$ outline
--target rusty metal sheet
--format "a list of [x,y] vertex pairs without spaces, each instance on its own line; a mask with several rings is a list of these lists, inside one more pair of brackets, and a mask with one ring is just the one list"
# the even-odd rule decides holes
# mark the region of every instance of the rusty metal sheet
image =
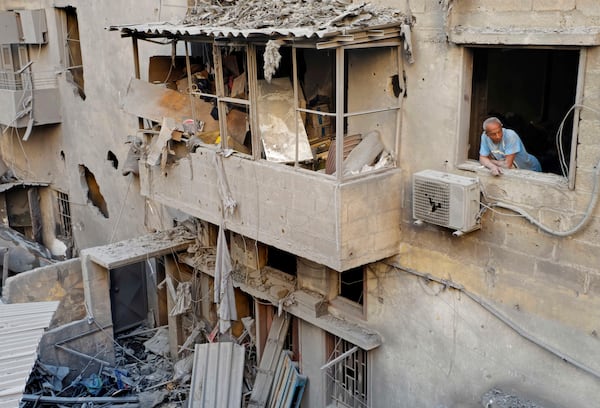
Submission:
[[167,88],[159,85],[155,85],[135,78],[131,78],[123,103],[123,110],[133,115],[151,120],[162,124],[163,118],[169,118],[174,119],[177,123],[181,123],[186,119],[193,118],[191,99],[194,103],[194,107],[195,119],[204,121],[204,132],[219,130],[219,123],[210,116],[213,105],[200,99],[195,97],[190,99],[190,96]]

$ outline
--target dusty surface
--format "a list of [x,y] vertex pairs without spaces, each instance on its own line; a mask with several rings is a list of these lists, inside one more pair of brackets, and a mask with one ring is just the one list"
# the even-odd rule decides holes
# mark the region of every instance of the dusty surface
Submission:
[[239,0],[225,2],[223,6],[214,1],[205,1],[190,9],[184,22],[196,25],[223,26],[240,29],[311,27],[318,29],[323,29],[329,27],[355,27],[385,25],[407,22],[407,16],[398,10],[364,3],[352,4],[348,2],[332,0],[283,1],[271,0],[267,1],[255,0]]
[[524,399],[496,388],[494,388],[485,393],[482,397],[482,403],[484,408],[550,408],[545,405],[543,406],[529,400]]

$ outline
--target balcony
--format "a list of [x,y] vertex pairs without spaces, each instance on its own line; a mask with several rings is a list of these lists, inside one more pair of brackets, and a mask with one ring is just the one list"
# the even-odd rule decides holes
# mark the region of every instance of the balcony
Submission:
[[0,112],[0,124],[4,126],[20,128],[28,126],[29,121],[32,120],[32,125],[39,125],[61,123],[60,113],[59,92],[55,73],[50,71],[40,72],[32,72],[26,69],[17,72],[0,70],[0,105],[4,107]]
[[[400,234],[401,170],[397,168],[388,169],[343,182],[301,168],[280,165],[264,160],[249,160],[238,155],[222,158],[223,168],[219,176],[219,165],[215,164],[216,149],[202,147],[187,157],[183,157],[165,169],[140,162],[140,179],[142,194],[167,206],[179,209],[198,218],[217,224],[223,219],[227,229],[340,271],[385,258],[396,253]],[[219,191],[218,181],[221,176],[225,178],[231,194],[237,205],[232,215],[226,215]]]

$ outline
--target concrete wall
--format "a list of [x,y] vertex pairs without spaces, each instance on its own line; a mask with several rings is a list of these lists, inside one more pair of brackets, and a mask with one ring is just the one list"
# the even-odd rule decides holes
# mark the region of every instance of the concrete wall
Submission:
[[85,316],[81,263],[79,257],[70,260],[43,267],[37,268],[8,278],[2,294],[3,300],[9,303],[20,303],[59,300],[60,302],[51,324],[51,328],[81,319]]
[[[411,177],[414,172],[429,168],[479,177],[490,199],[515,204],[554,229],[566,230],[581,218],[593,189],[593,169],[600,156],[600,116],[590,108],[582,110],[574,190],[557,177],[532,177],[516,171],[494,179],[485,172],[458,169],[466,157],[470,97],[469,44],[558,45],[588,45],[581,90],[585,106],[600,111],[600,51],[596,34],[600,19],[600,4],[594,0],[485,0],[463,1],[413,0],[409,2],[391,0],[380,2],[412,12],[416,20],[412,38],[415,64],[406,64],[407,96],[403,102],[399,171],[338,187],[317,175],[306,175],[288,167],[233,158],[225,159],[226,173],[234,196],[240,206],[226,225],[236,232],[312,260],[341,269],[393,254],[395,265],[456,282],[521,325],[527,332],[598,371],[600,359],[598,341],[600,262],[600,206],[584,229],[568,238],[552,237],[521,218],[488,211],[484,214],[481,229],[458,239],[442,227],[412,225]],[[137,127],[136,119],[118,110],[120,97],[134,71],[130,42],[103,28],[111,24],[165,20],[184,9],[149,2],[47,2],[42,2],[47,11],[50,44],[30,49],[30,59],[58,71],[63,121],[61,125],[36,127],[28,142],[21,142],[17,133],[10,130],[0,144],[4,160],[22,177],[48,182],[71,195],[75,235],[80,248],[137,235],[144,230],[145,201],[136,179],[123,178],[105,157],[109,149],[123,162],[126,152],[125,137]],[[527,340],[467,296],[417,278],[384,264],[369,271],[365,325],[380,332],[385,343],[371,354],[371,406],[480,407],[479,395],[496,385],[555,406],[581,407],[594,405],[600,395],[599,380]],[[183,158],[163,176],[155,169],[142,175],[142,193],[147,196],[155,225],[167,226],[163,206],[173,207],[216,224],[221,218],[211,153],[201,149],[193,158],[192,166]],[[78,7],[87,98],[83,102],[64,76],[53,4]],[[323,379],[318,370],[324,348],[318,349],[322,331],[301,323],[302,367],[311,379],[305,403],[317,407],[324,399]],[[109,219],[104,218],[89,202],[77,170],[80,163],[92,170],[108,205]],[[170,53],[170,48],[144,44],[140,57],[144,78],[149,56]],[[27,1],[0,1],[0,9],[35,6]],[[382,72],[392,72],[392,59],[380,58]],[[314,290],[316,283],[305,283],[300,275],[298,283]]]
[[[17,175],[28,180],[47,181],[55,188],[68,193],[70,197],[74,232],[77,248],[83,248],[138,235],[145,232],[144,223],[145,203],[139,192],[139,185],[136,179],[120,176],[120,168],[127,153],[126,137],[137,129],[137,119],[120,110],[120,96],[126,89],[128,81],[134,74],[131,42],[120,38],[119,33],[106,30],[109,25],[148,21],[165,21],[184,14],[187,1],[177,0],[165,5],[150,1],[124,3],[114,0],[90,3],[71,0],[31,2],[14,0],[0,0],[0,10],[44,8],[48,27],[48,44],[28,47],[33,70],[55,72],[59,83],[60,101],[53,101],[61,106],[62,123],[58,125],[35,126],[27,142],[19,140],[25,129],[10,129],[0,143],[1,155]],[[80,97],[65,68],[67,64],[64,49],[64,17],[58,7],[75,6],[78,18],[85,84],[85,101]],[[78,168],[83,163],[94,175],[108,206],[109,218],[105,219],[87,199],[87,186],[80,180]],[[170,46],[151,45],[140,51],[142,77],[147,77],[147,61],[151,55],[170,55]],[[107,158],[108,151],[112,151],[120,162],[117,170]]]
[[[225,215],[225,224],[228,229],[292,253],[329,266],[337,270],[344,270],[393,255],[397,249],[399,233],[401,194],[400,187],[401,173],[396,169],[340,184],[324,175],[263,161],[253,161],[236,156],[223,159],[224,173],[233,198],[238,203],[233,216]],[[217,173],[213,162],[215,150],[200,147],[196,152],[161,171],[159,167],[141,166],[142,194],[166,206],[178,208],[192,215],[215,224],[220,224],[222,207],[217,185]],[[368,231],[368,236],[360,235]]]

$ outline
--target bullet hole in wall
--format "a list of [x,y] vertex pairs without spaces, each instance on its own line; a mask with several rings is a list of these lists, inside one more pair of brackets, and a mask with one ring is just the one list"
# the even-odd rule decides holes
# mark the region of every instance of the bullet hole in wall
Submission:
[[109,150],[107,153],[107,160],[111,162],[114,169],[117,169],[118,167],[118,160],[116,156],[113,152]]
[[60,157],[63,162],[65,159],[65,155],[64,151],[61,150],[60,153]]
[[100,212],[105,218],[109,218],[107,204],[100,190],[100,188],[93,173],[85,166],[80,164],[79,167],[80,175],[82,184],[82,188],[87,189],[87,195],[88,199]]

